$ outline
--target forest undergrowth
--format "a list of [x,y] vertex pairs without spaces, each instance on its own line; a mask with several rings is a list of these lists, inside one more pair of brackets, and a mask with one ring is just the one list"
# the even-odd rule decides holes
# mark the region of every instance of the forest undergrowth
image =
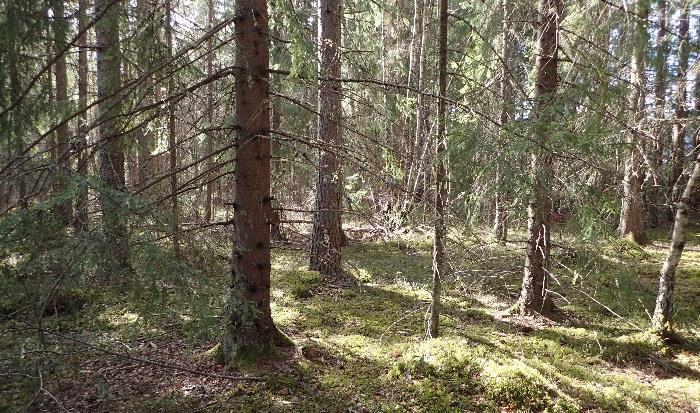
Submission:
[[[381,240],[350,232],[353,239],[344,253],[344,267],[356,284],[334,283],[308,270],[308,254],[294,243],[275,246],[272,273],[272,309],[275,322],[297,345],[292,349],[284,349],[263,362],[222,367],[208,355],[220,334],[220,318],[225,304],[228,276],[228,244],[223,231],[206,234],[208,242],[186,246],[186,260],[203,271],[187,286],[154,278],[152,287],[162,293],[151,295],[148,287],[112,289],[62,289],[42,320],[43,335],[27,333],[37,326],[22,321],[20,303],[2,299],[0,362],[0,411],[203,412],[348,412],[557,411],[697,412],[700,408],[700,228],[694,227],[680,267],[675,320],[678,337],[667,343],[648,332],[657,286],[657,273],[666,251],[668,230],[658,230],[644,248],[615,238],[586,243],[569,236],[555,237],[553,291],[558,309],[556,320],[511,315],[509,309],[519,294],[522,261],[518,242],[490,243],[487,235],[451,232],[449,240],[450,275],[444,283],[442,336],[426,340],[424,322],[430,301],[431,234],[415,230]],[[521,239],[524,234],[512,233],[510,239]]]

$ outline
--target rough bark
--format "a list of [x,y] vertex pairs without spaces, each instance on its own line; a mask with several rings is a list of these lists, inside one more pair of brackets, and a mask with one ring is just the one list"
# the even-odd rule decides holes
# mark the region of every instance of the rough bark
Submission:
[[[503,155],[507,141],[505,128],[512,117],[514,106],[513,102],[512,65],[515,38],[512,27],[513,4],[512,0],[503,0],[503,20],[502,24],[503,38],[501,53],[502,55],[501,80],[500,85],[501,103],[500,122],[501,126],[498,153]],[[508,200],[508,196],[503,186],[503,171],[501,171],[500,165],[496,165],[497,170],[496,175],[497,188],[496,203],[496,207],[493,230],[495,238],[501,242],[505,242],[507,238],[508,220],[507,208]]]
[[675,122],[673,126],[671,148],[672,153],[669,168],[669,176],[667,192],[668,204],[669,202],[668,216],[669,220],[673,219],[675,209],[675,205],[678,200],[681,186],[679,181],[682,175],[684,166],[686,119],[688,115],[686,105],[686,99],[687,95],[686,90],[689,54],[688,34],[689,26],[689,1],[684,1],[680,13],[678,23],[678,29],[679,43],[677,60],[678,62],[676,76],[677,89],[674,98]]
[[223,360],[227,362],[263,355],[272,351],[275,343],[279,343],[282,336],[273,323],[270,306],[270,219],[271,215],[270,172],[269,59],[267,4],[265,0],[238,0],[236,4],[235,36],[236,64],[242,68],[235,76],[235,110],[237,126],[235,162],[234,227],[234,244],[231,259],[231,283],[225,318],[225,330],[220,349]]
[[321,149],[317,169],[315,211],[314,215],[310,256],[310,268],[330,277],[342,276],[341,254],[342,234],[341,222],[342,194],[342,183],[341,160],[337,153],[342,141],[342,131],[340,127],[341,111],[341,83],[327,78],[336,79],[340,78],[341,58],[340,52],[341,34],[341,0],[318,0],[319,25],[318,30],[318,73],[321,78],[318,91],[318,129],[319,139],[328,150]]
[[624,166],[623,192],[619,226],[618,231],[622,237],[629,238],[636,242],[641,243],[646,242],[646,236],[644,231],[642,185],[642,138],[639,132],[643,118],[645,75],[644,77],[644,57],[648,42],[647,27],[649,11],[649,0],[639,0],[636,5],[635,31],[633,39],[632,57],[630,67],[630,92],[628,100],[629,126]]
[[549,292],[551,223],[552,212],[551,183],[553,172],[553,161],[551,153],[545,147],[549,139],[549,132],[555,120],[554,109],[558,79],[558,33],[562,10],[561,0],[540,0],[538,6],[538,23],[536,35],[536,80],[534,96],[534,120],[535,142],[532,149],[530,171],[532,186],[528,204],[528,238],[521,294],[518,303],[519,311],[523,314],[539,313],[545,315],[551,313],[553,306]]
[[120,6],[109,0],[95,0],[95,15],[104,15],[95,25],[97,53],[97,84],[99,104],[98,108],[100,141],[99,146],[100,176],[103,186],[100,190],[99,198],[102,211],[104,244],[106,248],[102,270],[106,279],[125,276],[130,270],[128,255],[127,218],[121,207],[121,194],[125,189],[125,162],[120,123],[121,105],[121,81],[120,76],[121,58],[119,32]]
[[445,100],[447,89],[447,62],[448,54],[447,43],[448,15],[448,0],[439,0],[438,57],[438,91],[439,97],[437,119],[437,130],[435,168],[435,215],[433,261],[433,281],[431,298],[430,317],[427,330],[427,336],[434,338],[439,336],[439,315],[441,311],[441,297],[442,281],[444,277],[446,268],[445,257],[447,230],[446,218],[447,212],[448,188],[445,156],[447,147],[446,122],[447,101]]
[[700,175],[700,153],[695,160],[693,169],[681,197],[677,203],[675,218],[671,242],[666,259],[661,269],[658,292],[655,309],[651,326],[663,336],[668,337],[672,332],[673,296],[675,285],[676,271],[681,259],[685,244],[687,240],[687,227],[690,210],[690,198],[696,192]]
[[[180,212],[178,202],[177,155],[176,126],[176,119],[175,115],[176,103],[173,98],[168,105],[168,130],[169,174],[171,217],[171,235],[174,257],[181,257],[180,238],[179,232],[180,226]],[[171,0],[166,0],[166,39],[168,50],[169,59],[174,53],[173,47],[173,34],[172,11]],[[168,94],[171,99],[175,92],[175,73],[170,75],[168,82]]]

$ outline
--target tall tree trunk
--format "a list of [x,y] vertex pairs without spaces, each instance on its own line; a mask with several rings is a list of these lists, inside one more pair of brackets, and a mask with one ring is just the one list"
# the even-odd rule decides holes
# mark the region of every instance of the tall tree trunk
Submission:
[[[20,165],[17,174],[17,201],[22,209],[27,208],[29,203],[26,178],[22,159],[24,156],[24,142],[21,130],[21,117],[22,106],[18,105],[12,112],[8,114],[12,140],[11,145],[18,160]],[[15,33],[10,33],[5,40],[9,51],[9,62],[10,102],[18,102],[22,88],[17,58],[20,54],[21,44],[19,43]],[[18,17],[18,10],[15,2],[9,2],[7,9],[7,17],[8,21],[15,21]]]
[[[155,7],[154,0],[137,0],[137,14],[143,23],[143,29],[140,35],[140,40],[138,45],[139,49],[137,60],[141,73],[147,73],[151,71],[152,67],[154,47],[154,42],[156,38]],[[148,179],[148,164],[150,156],[150,146],[153,139],[153,135],[147,122],[137,130],[137,187],[140,189],[145,187]],[[153,104],[153,77],[149,76],[144,82],[143,91],[143,106],[149,106]]]
[[680,194],[681,184],[680,180],[682,176],[684,164],[686,119],[688,115],[686,105],[686,89],[689,54],[688,36],[689,24],[689,1],[684,1],[680,12],[678,24],[679,47],[678,48],[678,63],[676,75],[677,90],[674,98],[675,116],[675,120],[672,132],[672,145],[671,143],[672,154],[669,167],[668,196],[668,201],[669,205],[668,214],[669,220],[673,219],[675,206]]
[[432,1],[429,1],[427,5],[424,5],[423,20],[419,66],[418,83],[419,94],[416,111],[416,134],[414,142],[418,152],[417,159],[414,165],[415,170],[413,184],[409,189],[412,202],[418,201],[424,205],[427,178],[428,172],[428,164],[431,140],[429,124],[429,111],[431,103],[429,98],[425,93],[427,89],[427,48],[429,32],[426,28],[428,23],[429,15],[426,11],[432,8]]
[[88,0],[79,0],[78,7],[78,31],[82,33],[78,39],[78,108],[80,113],[79,120],[79,125],[76,134],[75,149],[77,153],[77,171],[81,181],[77,190],[75,204],[75,210],[73,222],[73,228],[78,233],[87,232],[88,228],[88,188],[86,180],[87,176],[88,159],[87,148],[87,131],[88,115],[87,111],[88,77],[88,61],[87,34],[84,30],[88,22],[87,12]]
[[[502,29],[503,33],[502,54],[502,59],[500,91],[502,102],[501,101],[499,148],[499,152],[502,154],[507,144],[506,129],[507,125],[511,118],[514,109],[513,96],[513,86],[512,81],[513,71],[512,64],[515,39],[512,27],[513,4],[512,0],[503,0],[503,18]],[[508,198],[507,193],[503,187],[503,177],[504,173],[501,169],[500,165],[496,165],[497,170],[496,175],[497,187],[496,206],[496,210],[494,222],[494,235],[497,240],[505,242],[507,238],[507,208]]]
[[687,227],[690,210],[690,197],[696,192],[700,175],[700,152],[694,161],[694,167],[680,199],[678,200],[671,242],[666,259],[661,269],[658,293],[652,323],[653,328],[663,336],[669,336],[672,330],[673,291],[674,293],[676,271],[687,239]]
[[404,190],[404,197],[401,209],[402,221],[411,210],[418,197],[418,192],[422,176],[425,172],[429,140],[427,122],[427,99],[425,95],[426,79],[425,72],[426,63],[425,59],[427,35],[425,28],[427,17],[425,0],[415,0],[414,22],[417,26],[415,30],[415,45],[411,47],[416,49],[412,62],[415,66],[415,74],[413,82],[418,91],[416,95],[416,120],[410,152],[410,158]]
[[[68,81],[66,63],[66,53],[61,53],[67,45],[67,21],[65,15],[64,0],[52,0],[52,8],[54,19],[53,29],[55,53],[60,53],[55,65],[55,95],[57,106],[59,110],[59,118],[63,119],[65,110],[68,106],[67,85]],[[56,130],[56,158],[58,169],[54,181],[53,189],[56,196],[64,196],[67,189],[70,163],[69,136],[68,123],[61,123]],[[62,225],[66,226],[71,222],[72,208],[71,200],[67,198],[57,204],[55,210],[56,218]]]
[[321,149],[319,156],[316,185],[316,196],[310,256],[310,268],[330,277],[338,277],[342,275],[341,257],[342,229],[341,211],[342,203],[342,185],[341,158],[337,155],[342,142],[342,131],[340,127],[341,113],[341,85],[339,81],[341,65],[341,0],[318,0],[318,33],[319,76],[318,103],[318,126],[319,140],[330,150]]
[[95,0],[95,15],[104,15],[95,25],[97,49],[97,79],[99,107],[100,161],[100,176],[103,187],[99,195],[102,212],[104,241],[106,250],[104,256],[103,271],[105,278],[109,279],[113,276],[123,277],[131,271],[128,258],[127,219],[125,212],[120,208],[122,201],[120,193],[125,190],[125,163],[121,124],[121,81],[120,77],[121,57],[119,35],[120,4],[109,0]]
[[[179,230],[180,226],[180,212],[178,202],[177,159],[176,124],[175,110],[176,104],[173,98],[175,91],[175,73],[171,73],[168,82],[168,95],[169,99],[168,110],[168,135],[169,157],[169,176],[170,190],[171,212],[171,227],[173,252],[178,259],[181,255]],[[166,0],[166,39],[168,50],[168,58],[172,57],[174,52],[173,45],[173,30],[171,0]]]
[[545,147],[549,139],[549,132],[553,129],[556,117],[553,113],[558,82],[558,31],[562,16],[562,4],[560,0],[540,0],[538,6],[538,25],[536,35],[536,80],[534,96],[534,130],[536,134],[531,156],[530,172],[532,185],[528,206],[528,239],[521,294],[518,304],[521,314],[539,313],[548,315],[554,309],[548,289],[550,268],[552,200],[551,195],[551,184],[553,172],[553,159],[551,154]]
[[[214,98],[213,81],[207,85],[206,93],[207,97],[207,120],[209,130],[206,137],[206,144],[207,158],[205,162],[205,171],[211,171],[213,164],[212,154],[213,150],[213,122]],[[205,215],[204,219],[206,223],[211,222],[213,211],[213,203],[212,203],[214,188],[214,183],[212,179],[212,174],[208,173],[205,176],[206,184],[205,207]],[[207,77],[211,78],[213,74],[213,63],[214,59],[213,38],[211,35],[207,40],[207,52],[206,65]],[[214,12],[214,5],[213,0],[207,0],[207,27],[209,31],[213,28]]]
[[441,311],[441,298],[442,280],[445,274],[445,255],[447,231],[446,217],[447,213],[448,189],[446,166],[446,150],[447,146],[446,123],[446,115],[447,103],[446,99],[447,85],[447,60],[448,56],[447,41],[448,19],[448,0],[439,0],[438,59],[438,91],[439,97],[437,119],[438,124],[437,129],[435,168],[435,216],[433,262],[433,283],[432,287],[430,319],[428,324],[427,335],[433,338],[439,337],[439,315]]
[[651,164],[652,185],[649,191],[649,203],[648,210],[649,222],[651,226],[655,227],[659,225],[659,189],[662,183],[659,179],[664,145],[664,138],[666,129],[663,124],[665,104],[666,80],[666,69],[667,35],[666,18],[667,0],[659,0],[657,5],[658,11],[658,27],[656,37],[657,53],[656,51],[655,68],[654,94],[655,120],[658,124],[655,128],[655,138],[651,152],[650,162]]
[[649,0],[639,0],[636,4],[635,30],[630,69],[630,79],[631,87],[628,104],[629,120],[629,127],[625,160],[622,203],[620,215],[619,232],[622,237],[628,237],[636,242],[641,243],[646,241],[646,236],[644,230],[641,168],[642,150],[640,133],[638,132],[644,116],[644,106],[645,68],[644,57],[648,42],[647,27],[649,11]]
[[270,145],[268,13],[266,0],[238,0],[236,4],[235,36],[236,64],[241,67],[235,79],[235,107],[237,128],[235,161],[234,244],[231,260],[231,284],[225,319],[225,330],[220,349],[223,360],[229,362],[250,356],[264,355],[270,352],[275,344],[282,344],[282,336],[273,323],[270,305],[270,227],[271,207],[270,184]]
[[[414,0],[414,10],[412,22],[411,40],[409,47],[409,67],[407,79],[407,84],[409,88],[406,92],[406,97],[416,99],[416,109],[420,96],[420,92],[417,93],[409,89],[419,87],[420,70],[422,58],[422,46],[424,26],[424,19],[423,17],[425,4],[423,0]],[[417,151],[417,145],[414,144],[415,134],[415,130],[409,124],[412,117],[409,113],[405,117],[405,134],[404,145],[407,149],[407,155],[404,166],[405,175],[404,176],[403,188],[400,223],[403,224],[403,219],[408,210],[408,202],[413,202],[411,192],[413,181]]]

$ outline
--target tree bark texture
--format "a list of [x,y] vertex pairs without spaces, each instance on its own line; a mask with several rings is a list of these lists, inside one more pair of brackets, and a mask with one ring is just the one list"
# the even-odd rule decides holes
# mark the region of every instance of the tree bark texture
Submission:
[[120,94],[121,84],[120,74],[121,60],[119,33],[120,4],[107,0],[95,0],[95,15],[105,14],[95,25],[97,52],[97,79],[99,106],[99,115],[100,152],[99,156],[102,185],[99,196],[102,211],[104,243],[107,251],[103,268],[104,275],[108,278],[125,275],[129,268],[127,230],[127,218],[121,206],[125,184],[125,161],[123,144],[121,134],[121,98]]
[[[67,190],[70,162],[69,134],[68,123],[61,123],[56,130],[56,153],[57,171],[54,177],[53,189],[56,196],[64,195]],[[69,103],[68,98],[68,80],[66,62],[66,55],[64,52],[55,62],[55,96],[59,117],[63,118]],[[64,0],[52,0],[52,7],[54,18],[53,30],[54,38],[54,47],[56,54],[67,46],[67,35],[68,25],[65,15],[65,9]],[[57,204],[54,212],[57,220],[62,226],[66,226],[71,222],[72,212],[72,204],[70,198],[66,198]]]
[[671,242],[666,259],[661,269],[658,292],[655,309],[651,326],[663,336],[669,336],[672,331],[673,299],[673,294],[675,286],[676,271],[681,259],[685,244],[687,240],[687,228],[690,209],[690,198],[697,191],[698,181],[700,181],[700,153],[697,154],[693,169],[680,199],[678,200]]
[[673,126],[671,147],[672,153],[669,168],[668,195],[667,196],[669,205],[668,212],[669,220],[673,219],[675,209],[675,205],[679,198],[682,185],[680,181],[683,173],[685,150],[686,119],[688,115],[686,106],[687,88],[687,78],[689,54],[688,34],[689,26],[689,1],[684,1],[679,15],[678,26],[679,45],[678,50],[678,63],[676,76],[677,89],[673,101],[675,112],[675,122]]
[[231,283],[225,318],[225,330],[220,353],[227,362],[251,355],[262,355],[270,352],[279,333],[272,320],[270,305],[270,228],[271,208],[270,185],[270,155],[269,66],[268,23],[269,19],[266,0],[239,0],[236,4],[235,36],[236,64],[241,67],[235,78],[235,108],[237,127],[234,181],[234,244],[231,259]]
[[660,222],[659,216],[660,190],[662,183],[660,179],[660,174],[663,151],[665,144],[666,129],[663,125],[665,104],[666,80],[666,59],[668,44],[668,40],[666,23],[667,5],[667,0],[659,0],[657,5],[658,13],[657,20],[658,28],[656,34],[656,41],[657,49],[655,63],[654,98],[654,112],[657,125],[654,130],[656,136],[654,141],[650,159],[652,171],[652,184],[649,190],[649,204],[647,209],[650,225],[654,227],[658,226]]
[[448,20],[448,0],[439,0],[438,57],[438,91],[439,97],[438,106],[437,131],[435,167],[435,215],[433,261],[433,283],[432,287],[430,319],[428,324],[427,335],[434,338],[439,336],[439,315],[441,311],[441,300],[442,280],[445,274],[446,268],[445,260],[447,231],[446,217],[447,213],[448,187],[446,167],[446,151],[447,147],[446,122],[447,103],[446,99],[447,85],[447,63],[448,53],[447,42]]
[[528,204],[528,240],[521,293],[518,304],[521,314],[533,313],[550,314],[553,308],[551,297],[548,291],[550,274],[551,228],[552,209],[551,186],[553,171],[553,158],[545,146],[549,140],[549,131],[554,118],[556,92],[558,83],[558,33],[562,10],[562,3],[558,0],[540,0],[538,6],[538,25],[536,35],[536,80],[534,98],[535,105],[534,114],[535,142],[532,149],[530,170],[532,186]]
[[78,68],[77,66],[78,78],[77,82],[78,90],[78,108],[81,113],[74,143],[74,149],[77,154],[77,171],[82,181],[78,186],[76,195],[73,222],[73,227],[76,232],[87,232],[89,227],[88,214],[88,188],[85,179],[87,178],[88,166],[87,139],[87,131],[88,115],[87,111],[88,77],[88,53],[87,34],[84,30],[88,22],[87,12],[88,0],[79,0],[78,5],[78,31],[83,33],[78,39]]
[[[515,42],[515,38],[512,26],[513,10],[514,6],[512,0],[503,0],[503,20],[502,24],[503,38],[502,47],[501,51],[502,55],[501,80],[500,85],[501,103],[499,141],[498,153],[503,154],[507,145],[506,128],[508,123],[511,119],[514,110],[512,77],[513,73],[512,61]],[[498,164],[496,166],[497,170],[496,175],[497,188],[496,203],[496,207],[493,230],[495,238],[501,242],[505,242],[507,238],[508,220],[507,209],[508,197],[507,193],[503,187],[503,172]]]
[[628,101],[629,127],[624,165],[623,193],[619,227],[618,231],[622,237],[630,238],[636,242],[641,243],[646,241],[646,236],[644,231],[642,185],[642,152],[641,137],[638,130],[643,119],[645,77],[644,72],[644,57],[648,42],[647,27],[649,11],[649,0],[641,0],[636,3],[635,33],[633,38],[632,55],[630,70],[630,93]]
[[[170,75],[168,82],[168,94],[171,99],[168,105],[168,122],[169,174],[171,214],[171,236],[173,248],[173,253],[176,258],[181,257],[180,240],[180,212],[178,202],[177,158],[176,121],[175,111],[176,107],[176,101],[172,98],[175,92],[175,73]],[[170,0],[166,0],[166,39],[168,50],[168,57],[171,58],[174,52],[173,37],[172,5]]]
[[318,96],[318,129],[319,139],[329,150],[321,149],[318,162],[316,186],[316,196],[310,256],[310,268],[318,271],[325,276],[338,277],[342,275],[341,255],[342,231],[341,225],[342,189],[343,182],[341,168],[341,160],[336,151],[342,143],[341,116],[341,83],[327,78],[336,79],[340,78],[341,60],[341,0],[318,0],[319,27],[318,32],[318,72],[320,78]]

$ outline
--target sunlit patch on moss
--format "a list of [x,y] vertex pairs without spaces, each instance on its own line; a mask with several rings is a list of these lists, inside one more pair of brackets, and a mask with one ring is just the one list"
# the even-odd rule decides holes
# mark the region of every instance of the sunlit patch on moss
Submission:
[[283,326],[290,325],[297,321],[301,316],[301,314],[299,310],[295,308],[279,305],[274,302],[271,305],[272,314],[276,324],[279,326]]
[[494,363],[488,363],[484,368],[484,387],[486,396],[497,405],[512,410],[526,412],[539,412],[552,410],[554,403],[552,396],[555,392],[546,382],[539,372],[521,363],[515,362],[509,362],[506,366]]

